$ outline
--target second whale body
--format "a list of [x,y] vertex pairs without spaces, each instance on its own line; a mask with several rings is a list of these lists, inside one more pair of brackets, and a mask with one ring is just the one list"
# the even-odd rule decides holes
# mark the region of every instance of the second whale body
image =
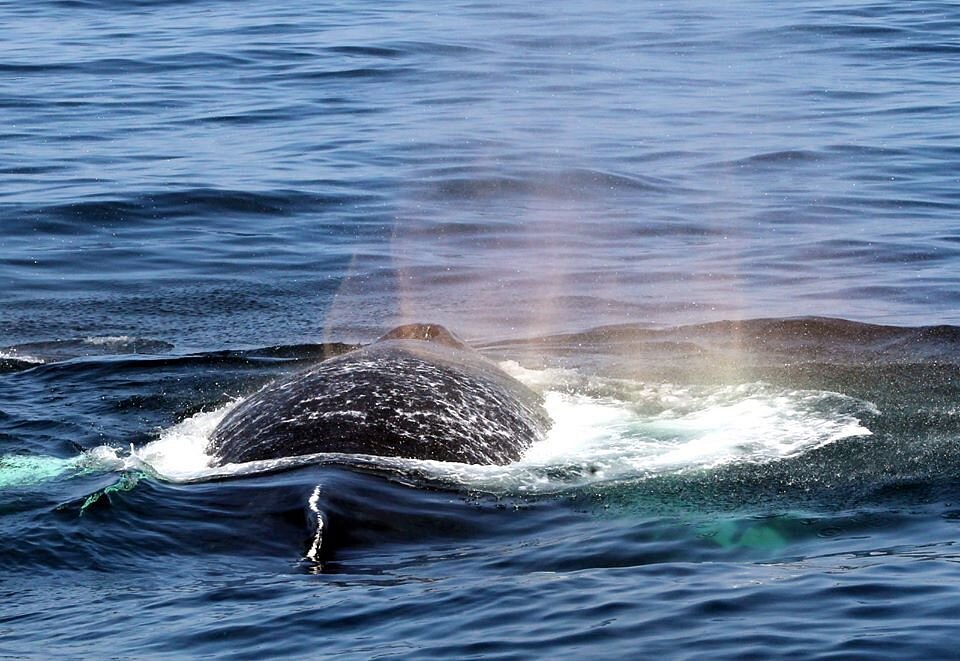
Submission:
[[410,324],[396,328],[372,344],[325,361],[304,371],[270,383],[232,409],[214,430],[207,449],[219,465],[319,453],[346,453],[482,464],[505,464],[518,460],[529,446],[544,437],[551,423],[540,396],[436,324]]

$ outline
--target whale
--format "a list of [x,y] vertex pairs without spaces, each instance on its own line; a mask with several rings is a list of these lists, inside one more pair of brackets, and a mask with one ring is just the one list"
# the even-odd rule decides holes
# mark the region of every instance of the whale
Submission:
[[517,461],[530,446],[545,437],[551,422],[540,395],[511,376],[439,324],[407,324],[393,329],[375,342],[321,362],[305,370],[269,383],[230,409],[210,435],[207,447],[213,466],[323,453],[356,454],[485,465],[502,465]]

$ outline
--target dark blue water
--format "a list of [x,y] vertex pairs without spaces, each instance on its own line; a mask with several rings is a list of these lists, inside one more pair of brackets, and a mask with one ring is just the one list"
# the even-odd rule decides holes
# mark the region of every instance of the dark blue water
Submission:
[[[428,658],[834,656],[946,657],[955,655],[960,497],[960,255],[960,7],[951,2],[735,2],[364,3],[43,0],[0,7],[0,655]],[[515,464],[500,468],[369,458],[213,470],[204,451],[209,432],[234,402],[270,380],[376,337],[397,322],[443,322],[544,396],[555,424],[548,438]]]

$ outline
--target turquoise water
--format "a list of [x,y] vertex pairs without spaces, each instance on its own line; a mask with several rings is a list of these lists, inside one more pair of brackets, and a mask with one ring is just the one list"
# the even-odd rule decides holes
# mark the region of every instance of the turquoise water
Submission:
[[[434,658],[580,656],[953,656],[954,642],[960,366],[959,93],[953,84],[960,10],[947,2],[553,3],[398,4],[66,1],[0,5],[0,289],[0,654],[15,656],[321,656]],[[267,382],[410,321],[442,322],[544,396],[555,423],[547,439],[507,468],[342,456],[214,468],[205,452],[208,433],[234,403]]]

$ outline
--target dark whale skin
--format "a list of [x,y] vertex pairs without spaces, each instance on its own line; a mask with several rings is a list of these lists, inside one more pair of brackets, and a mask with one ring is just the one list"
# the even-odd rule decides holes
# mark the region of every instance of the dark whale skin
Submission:
[[424,459],[473,464],[504,464],[516,461],[531,444],[543,438],[551,423],[540,396],[436,324],[411,324],[397,328],[370,345],[327,360],[307,370],[270,383],[232,409],[213,431],[207,450],[219,465],[319,453],[340,453]]

